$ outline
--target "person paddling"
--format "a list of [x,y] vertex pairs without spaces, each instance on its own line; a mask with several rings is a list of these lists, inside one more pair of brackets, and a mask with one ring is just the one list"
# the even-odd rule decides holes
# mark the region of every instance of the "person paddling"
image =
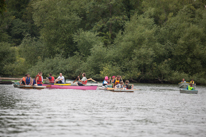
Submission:
[[38,86],[42,86],[42,72],[39,72],[38,75],[37,75],[35,80]]
[[26,85],[33,85],[33,80],[30,76],[30,74],[27,74],[26,81]]
[[83,86],[87,84],[87,80],[86,75],[85,73],[82,73],[82,77],[81,81],[79,76],[78,75],[78,80],[77,85],[79,86]]
[[55,79],[50,72],[48,79],[47,77],[48,80],[49,78],[49,83],[52,85],[54,85]]
[[19,84],[22,85],[26,85],[26,80],[27,74],[25,74],[25,76],[20,79]]
[[55,81],[55,83],[59,83],[64,84],[64,75],[63,77],[62,73],[60,73],[59,76]]

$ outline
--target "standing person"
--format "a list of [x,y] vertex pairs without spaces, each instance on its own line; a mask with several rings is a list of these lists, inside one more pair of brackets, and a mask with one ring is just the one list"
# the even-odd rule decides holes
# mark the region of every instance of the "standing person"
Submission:
[[78,80],[77,85],[79,86],[83,86],[87,84],[87,80],[86,75],[85,73],[82,73],[82,77],[81,81],[79,76],[78,75]]
[[27,74],[25,74],[25,76],[20,79],[19,84],[22,85],[26,85],[26,80]]
[[49,83],[52,85],[54,85],[55,79],[50,72],[48,79],[47,77],[48,80],[49,78]]
[[64,84],[64,77],[61,72],[59,76],[55,81],[55,83],[60,83]]
[[26,81],[26,85],[33,85],[33,80],[30,76],[30,74],[27,74]]
[[38,86],[42,86],[42,72],[39,72],[38,75],[37,75],[35,80]]
[[113,87],[114,87],[118,84],[119,84],[121,80],[121,76],[118,75],[114,81],[113,83]]

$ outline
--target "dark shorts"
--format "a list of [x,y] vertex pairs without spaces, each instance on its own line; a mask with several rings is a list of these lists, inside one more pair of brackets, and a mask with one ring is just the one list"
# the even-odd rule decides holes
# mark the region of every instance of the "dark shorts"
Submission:
[[78,86],[84,86],[82,83],[78,82]]
[[42,84],[38,84],[38,86],[42,86]]
[[64,84],[61,80],[56,83],[60,83]]
[[24,81],[23,80],[21,84],[26,85]]
[[50,85],[54,85],[54,83],[49,83]]

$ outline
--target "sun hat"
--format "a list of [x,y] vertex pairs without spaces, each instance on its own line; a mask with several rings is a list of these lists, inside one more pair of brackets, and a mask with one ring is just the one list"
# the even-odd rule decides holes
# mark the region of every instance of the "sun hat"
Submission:
[[108,80],[108,76],[105,76],[105,80]]
[[112,78],[115,78],[115,76],[112,76]]

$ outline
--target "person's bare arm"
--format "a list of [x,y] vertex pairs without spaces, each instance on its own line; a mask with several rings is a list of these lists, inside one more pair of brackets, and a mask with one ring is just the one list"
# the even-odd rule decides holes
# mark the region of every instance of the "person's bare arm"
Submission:
[[33,80],[34,79],[30,78],[30,85],[33,85]]
[[38,76],[36,79],[36,85],[39,78]]
[[19,82],[20,86],[23,79],[21,78]]
[[82,82],[82,81],[78,75],[78,81]]

